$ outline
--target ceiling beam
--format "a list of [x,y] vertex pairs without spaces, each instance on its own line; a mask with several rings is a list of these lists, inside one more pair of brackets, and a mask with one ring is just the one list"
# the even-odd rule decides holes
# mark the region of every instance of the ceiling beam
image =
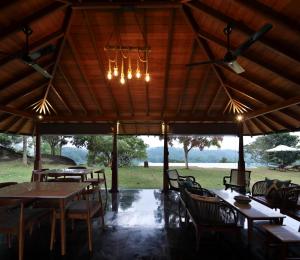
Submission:
[[[234,19],[225,15],[222,13],[198,1],[190,1],[184,4],[195,10],[199,11],[199,10],[221,21],[227,24],[230,23],[234,23],[234,28],[239,30],[241,32],[248,36],[252,35],[256,32],[250,28],[246,25],[241,22]],[[290,59],[299,63],[300,61],[300,55],[297,53],[293,52],[289,49],[284,47],[277,44],[274,40],[264,37],[257,41],[263,44],[263,45],[277,54],[283,55]],[[256,13],[259,9],[255,10]]]
[[1,104],[0,107],[0,111],[21,117],[24,117],[32,119],[34,116],[33,114],[23,111],[25,110],[20,110],[10,107],[5,106]]
[[222,90],[224,89],[220,86],[217,86],[217,90],[215,94],[211,100],[209,104],[205,113],[206,115],[210,114],[212,108],[221,92],[221,90]]
[[[8,80],[2,84],[1,84],[0,88],[0,92],[4,91],[11,87],[17,83],[27,78],[37,74],[38,72],[35,70],[31,68],[30,69],[25,71],[18,74],[18,76],[15,76]],[[43,64],[39,65],[45,69],[46,69],[50,67],[54,64],[53,62],[49,63],[49,62],[45,64]]]
[[29,15],[18,21],[14,23],[10,23],[7,27],[1,29],[0,36],[0,41],[4,38],[17,31],[21,31],[23,26],[28,25],[54,12],[62,9],[69,5],[67,4],[62,4],[57,2],[53,2],[53,3],[39,10],[35,10],[33,14]]
[[279,117],[277,115],[271,114],[273,115],[269,114],[267,115],[263,115],[267,118],[274,122],[275,122],[283,127],[288,130],[292,131],[294,128],[294,127],[287,123]]
[[163,95],[163,100],[161,114],[163,116],[165,112],[167,103],[167,96],[169,84],[169,80],[170,66],[172,50],[173,42],[174,25],[176,13],[176,9],[175,11],[174,9],[170,11],[168,25],[168,31],[167,46],[165,64],[164,82]]
[[[73,121],[83,122],[90,121],[107,121],[114,122],[118,121],[139,122],[147,122],[152,121],[163,122],[161,121],[170,122],[181,122],[179,121],[186,122],[184,121],[193,122],[234,122],[235,120],[232,115],[224,116],[225,115],[219,116],[206,116],[208,115],[202,116],[168,116],[162,117],[159,115],[153,115],[149,116],[141,115],[135,115],[134,117],[130,116],[117,116],[113,114],[111,115],[89,115],[83,116],[79,115],[75,115],[67,116],[69,115],[59,116],[61,115],[53,116],[45,116],[44,119],[45,122],[66,121],[64,122]],[[1,105],[0,108],[1,111]]]
[[95,33],[92,28],[90,21],[90,19],[86,11],[82,11],[83,15],[87,28],[88,33],[95,52],[96,54],[98,65],[100,69],[100,73],[101,73],[103,79],[100,81],[103,82],[105,87],[111,98],[113,107],[116,112],[117,115],[119,115],[119,109],[117,105],[116,99],[112,91],[112,88],[110,82],[106,79],[105,68],[103,61],[104,59],[100,52],[96,42]]
[[[46,46],[47,45],[50,43],[63,37],[64,35],[63,31],[59,30],[37,41],[30,44],[30,51],[34,51]],[[24,52],[24,48],[23,48],[19,50],[7,55],[4,57],[0,59],[0,67],[17,58],[21,57]]]
[[269,128],[272,132],[276,132],[277,130],[272,123],[262,116],[255,119],[259,120],[263,124]]
[[0,122],[2,122],[6,120],[13,115],[7,113],[3,113],[0,117]]
[[[244,58],[252,63],[261,67],[267,70],[268,70],[277,76],[294,84],[299,85],[300,85],[300,81],[299,78],[288,74],[285,70],[280,69],[276,67],[270,62],[264,62],[260,60],[254,59],[254,58],[253,54],[246,52],[241,55],[242,58]],[[226,50],[227,50],[227,45],[226,41],[220,39],[212,34],[208,33],[204,31],[199,28],[198,31],[199,36],[204,39],[214,43],[222,47]],[[237,46],[233,47],[232,45],[231,48],[236,50]]]
[[10,122],[6,125],[5,126],[3,130],[5,134],[6,133],[10,131],[9,130],[13,127],[21,120],[23,119],[18,116],[16,116],[10,121],[12,122]]
[[253,136],[254,132],[253,134],[253,129],[251,125],[250,127],[250,121],[244,121],[244,123],[248,130],[251,136]]
[[21,133],[22,129],[24,128],[26,124],[26,123],[30,120],[26,118],[22,118],[22,119],[19,126],[18,127],[15,131],[15,132],[17,135]]
[[73,114],[72,109],[71,110],[70,105],[67,104],[54,86],[52,83],[51,87],[53,91],[58,98],[60,102],[61,102],[68,112],[68,113]]
[[76,65],[86,85],[88,91],[90,95],[91,99],[95,105],[97,110],[99,114],[103,114],[103,110],[95,95],[95,94],[85,73],[79,56],[77,52],[76,48],[73,41],[71,37],[69,35],[68,40],[69,46],[75,60]]
[[84,112],[84,114],[87,114],[87,110],[85,106],[84,105],[84,101],[81,96],[82,95],[78,95],[76,91],[75,92],[74,88],[67,77],[62,68],[59,64],[58,66],[58,71],[60,75],[61,75],[69,89],[73,96],[75,97],[81,108]]
[[249,119],[253,118],[267,114],[295,105],[300,104],[300,96],[296,96],[291,98],[275,104],[273,105],[267,105],[269,106],[252,112],[250,112],[245,114],[245,120],[249,120]]
[[2,11],[5,7],[6,8],[11,5],[15,3],[16,2],[18,1],[16,0],[1,0],[0,4],[0,8]]
[[265,133],[266,132],[262,125],[261,124],[256,118],[252,118],[251,121],[261,133]]
[[[181,94],[180,94],[177,106],[177,114],[180,113],[183,101],[186,95],[186,92],[188,88],[190,76],[192,68],[193,67],[187,67],[185,76],[184,85]],[[198,46],[196,39],[194,39],[191,50],[189,58],[188,63],[192,63],[193,61],[194,56],[196,51],[196,47]]]
[[113,9],[125,9],[129,10],[138,9],[176,9],[181,7],[181,4],[177,2],[163,1],[128,1],[124,2],[124,1],[103,2],[87,1],[85,0],[80,3],[77,1],[72,1],[73,3],[73,9],[77,9],[81,10],[82,9],[86,10]]

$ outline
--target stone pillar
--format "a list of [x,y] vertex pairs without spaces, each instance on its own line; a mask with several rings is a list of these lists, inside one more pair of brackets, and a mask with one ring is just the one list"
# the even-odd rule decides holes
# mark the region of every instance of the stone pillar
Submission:
[[164,126],[162,130],[163,130],[164,142],[164,156],[163,173],[163,192],[167,192],[169,190],[168,183],[168,174],[167,172],[169,168],[169,160],[168,141],[167,124],[163,124],[163,126]]
[[117,138],[117,124],[116,124],[113,129],[113,137],[112,162],[111,168],[112,172],[112,184],[110,192],[113,193],[119,192],[118,191],[118,155]]
[[238,170],[238,186],[239,184],[242,188],[241,187],[241,192],[245,193],[245,167],[244,154],[243,135],[243,123],[241,122],[239,123],[238,124],[238,128],[239,134],[238,132],[239,140],[239,151]]
[[36,136],[35,153],[34,170],[37,170],[42,169],[41,156],[41,137],[40,132],[39,123],[36,123]]

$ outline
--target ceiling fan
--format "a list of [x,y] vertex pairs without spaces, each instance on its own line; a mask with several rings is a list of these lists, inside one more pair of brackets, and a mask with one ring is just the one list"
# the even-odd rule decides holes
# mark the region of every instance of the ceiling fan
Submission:
[[39,59],[39,58],[43,56],[51,53],[55,51],[55,45],[51,44],[41,48],[36,51],[30,53],[29,50],[29,37],[32,33],[33,32],[31,28],[28,26],[26,26],[22,29],[26,37],[25,46],[25,47],[24,51],[20,57],[20,58],[23,62],[31,67],[41,74],[46,78],[51,79],[52,75],[50,74],[35,61]]
[[224,29],[224,34],[226,35],[227,41],[227,51],[223,59],[215,60],[211,60],[187,64],[188,67],[191,67],[206,64],[225,64],[230,67],[233,71],[239,74],[245,71],[243,67],[237,62],[237,57],[241,55],[254,43],[258,40],[266,33],[272,28],[272,24],[267,23],[263,26],[256,32],[252,35],[235,50],[231,50],[230,41],[230,35],[232,31],[234,25],[229,23]]

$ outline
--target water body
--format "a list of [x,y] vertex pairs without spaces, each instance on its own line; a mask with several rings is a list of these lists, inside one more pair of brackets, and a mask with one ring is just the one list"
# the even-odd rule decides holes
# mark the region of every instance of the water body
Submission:
[[[238,164],[236,163],[189,163],[189,166],[192,167],[209,168],[218,168],[233,169],[238,167]],[[186,166],[185,165],[184,163],[169,163],[169,166],[182,167]],[[155,163],[149,162],[149,166],[163,166],[163,163]],[[253,168],[256,166],[253,166],[249,165],[249,167],[247,164],[247,168]],[[142,162],[138,164],[140,165],[138,166],[143,166],[143,162]]]

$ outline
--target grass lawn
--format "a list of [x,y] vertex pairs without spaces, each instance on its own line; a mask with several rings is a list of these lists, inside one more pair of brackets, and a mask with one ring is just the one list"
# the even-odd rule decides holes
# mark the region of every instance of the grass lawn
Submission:
[[[148,168],[138,167],[130,167],[126,168],[119,168],[119,188],[162,188],[162,167],[152,167]],[[203,188],[223,188],[222,182],[223,176],[228,175],[230,170],[229,169],[205,168],[199,168],[195,167],[188,170],[181,168],[177,168],[182,175],[193,175]],[[0,182],[13,181],[21,182],[30,181],[31,173],[33,165],[26,166],[22,165],[21,161],[14,161],[12,162],[0,162]],[[251,175],[251,184],[259,180],[262,180],[266,177],[272,179],[276,178],[282,180],[292,180],[292,182],[300,185],[300,172],[292,172],[288,171],[284,172],[269,170],[265,168],[253,168]],[[109,188],[111,186],[111,170],[106,167],[106,175]],[[43,165],[43,168],[65,168],[65,165]]]

